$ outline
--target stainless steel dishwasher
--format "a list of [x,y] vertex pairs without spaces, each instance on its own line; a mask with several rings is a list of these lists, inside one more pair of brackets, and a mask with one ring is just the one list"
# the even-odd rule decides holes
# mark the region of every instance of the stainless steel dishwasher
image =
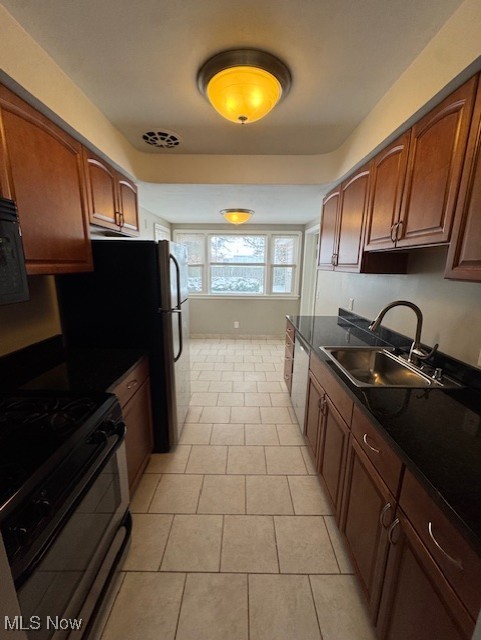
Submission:
[[292,382],[291,394],[291,398],[293,406],[301,432],[304,432],[304,421],[306,406],[306,399],[308,382],[309,360],[309,348],[306,342],[296,333],[295,339],[294,358]]

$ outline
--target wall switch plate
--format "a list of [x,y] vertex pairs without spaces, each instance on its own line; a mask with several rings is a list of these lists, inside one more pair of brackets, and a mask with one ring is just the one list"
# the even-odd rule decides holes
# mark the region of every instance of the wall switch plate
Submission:
[[353,311],[354,305],[354,298],[349,298],[348,305],[348,309],[349,311]]
[[478,357],[478,363],[477,363],[480,368],[481,366],[481,349]]
[[240,326],[240,325],[239,321],[234,321],[234,328],[238,329]]

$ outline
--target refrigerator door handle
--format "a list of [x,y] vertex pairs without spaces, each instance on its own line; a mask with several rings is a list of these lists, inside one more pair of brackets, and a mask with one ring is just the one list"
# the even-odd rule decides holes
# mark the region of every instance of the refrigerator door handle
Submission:
[[183,339],[182,316],[182,311],[179,307],[179,309],[173,309],[171,312],[177,314],[179,337],[179,347],[178,352],[176,356],[174,356],[174,362],[177,362],[180,358],[182,354],[183,350]]
[[180,268],[178,262],[175,257],[171,254],[169,255],[170,261],[171,259],[174,264],[176,273],[177,295],[177,305],[176,309],[180,311],[181,307],[181,296],[180,273]]

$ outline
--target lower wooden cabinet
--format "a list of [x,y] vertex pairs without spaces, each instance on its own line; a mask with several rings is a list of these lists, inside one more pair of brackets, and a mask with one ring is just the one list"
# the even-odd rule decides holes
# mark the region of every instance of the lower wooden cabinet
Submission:
[[470,640],[481,603],[481,559],[408,470],[375,423],[366,412],[353,402],[338,380],[317,356],[311,356],[308,384],[307,407],[304,433],[322,483],[333,505],[340,530],[349,552],[367,602],[370,614],[380,640]]
[[291,393],[292,387],[292,381],[294,358],[295,329],[289,321],[286,322],[285,347],[284,370],[284,379],[288,392]]
[[389,531],[390,546],[377,625],[379,637],[385,640],[468,640],[473,636],[474,624],[454,592],[422,543],[404,514],[399,512]]
[[133,492],[149,460],[153,447],[153,427],[151,409],[150,382],[148,361],[145,356],[127,375],[113,385],[109,390],[117,396],[122,409],[123,416],[127,429],[125,440],[129,488]]
[[309,372],[307,397],[306,416],[304,428],[304,433],[312,456],[315,461],[316,470],[318,469],[319,457],[319,439],[321,428],[321,421],[323,416],[322,411],[322,404],[325,397],[325,393],[312,374]]
[[340,529],[348,545],[356,572],[360,580],[362,588],[367,598],[369,608],[372,619],[376,621],[383,582],[385,565],[388,551],[388,530],[393,521],[396,508],[396,501],[360,446],[355,439],[351,436],[347,458],[345,487]]
[[133,490],[137,484],[149,460],[153,448],[151,406],[150,385],[150,378],[147,378],[127,404],[122,409],[124,420],[127,428],[126,441],[126,453],[129,484],[130,489]]
[[325,486],[335,510],[337,520],[339,523],[343,487],[344,482],[346,458],[349,435],[349,428],[326,394],[320,408],[323,418],[321,425],[319,460],[319,470]]

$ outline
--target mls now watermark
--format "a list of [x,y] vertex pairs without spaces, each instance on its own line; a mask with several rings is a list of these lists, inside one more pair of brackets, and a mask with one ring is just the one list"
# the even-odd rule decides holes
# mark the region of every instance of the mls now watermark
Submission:
[[13,631],[24,630],[37,630],[41,629],[54,630],[80,630],[82,626],[83,620],[74,618],[64,618],[47,616],[43,619],[39,616],[32,616],[29,618],[25,618],[22,616],[16,616],[12,618],[5,616],[4,623],[4,629]]

